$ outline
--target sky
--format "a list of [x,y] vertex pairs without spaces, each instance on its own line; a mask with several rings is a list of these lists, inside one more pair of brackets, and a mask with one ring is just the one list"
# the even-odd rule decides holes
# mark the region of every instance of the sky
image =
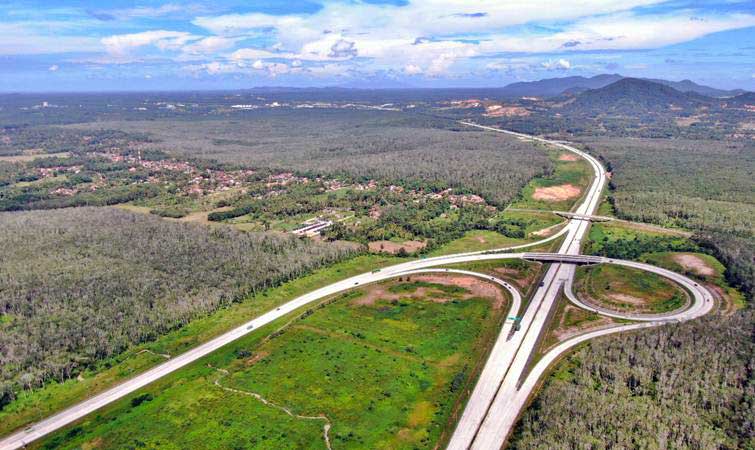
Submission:
[[397,87],[495,87],[514,82],[575,75],[589,76],[604,73],[675,80],[687,79],[717,87],[755,89],[755,2],[748,0],[709,1],[601,0],[235,0],[150,1],[102,0],[35,1],[30,0],[0,0],[0,92],[219,89],[232,89],[262,86],[333,86],[374,88]]

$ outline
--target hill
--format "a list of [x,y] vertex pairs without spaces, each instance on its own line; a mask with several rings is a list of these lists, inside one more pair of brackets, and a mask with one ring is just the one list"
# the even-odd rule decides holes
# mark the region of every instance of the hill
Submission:
[[645,80],[632,78],[624,78],[601,88],[588,90],[577,95],[575,101],[565,106],[566,110],[579,114],[628,114],[638,115],[663,112],[671,110],[689,110],[707,104],[714,103],[713,99],[694,93],[683,93],[666,85]]
[[502,90],[503,95],[515,97],[524,96],[536,96],[549,97],[561,95],[565,91],[573,91],[577,89],[598,89],[621,79],[623,76],[616,74],[601,74],[589,78],[578,76],[544,79],[536,81],[526,82],[518,82],[507,85]]
[[645,79],[646,81],[650,81],[671,87],[681,92],[690,93],[694,93],[706,96],[720,98],[733,97],[747,92],[741,89],[729,90],[723,90],[695,83],[690,80],[675,81],[671,81],[660,79]]

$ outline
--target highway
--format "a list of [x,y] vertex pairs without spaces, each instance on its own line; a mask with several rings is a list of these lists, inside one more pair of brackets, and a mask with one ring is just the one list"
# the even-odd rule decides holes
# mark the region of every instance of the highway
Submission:
[[[520,383],[562,286],[567,286],[570,293],[575,260],[582,260],[579,254],[582,240],[589,226],[586,220],[570,219],[567,225],[554,235],[539,241],[500,249],[465,253],[415,260],[355,276],[307,293],[257,317],[234,329],[107,390],[0,440],[0,450],[20,448],[29,443],[74,422],[108,404],[124,397],[164,376],[185,366],[255,330],[311,303],[362,285],[444,265],[483,260],[522,258],[552,262],[543,279],[544,285],[537,289],[522,316],[521,331],[511,334],[511,323],[505,324],[494,346],[449,443],[449,449],[498,449],[503,445],[518,415],[537,384],[537,380],[548,368],[544,361],[554,361],[562,353],[583,340],[611,333],[695,318],[708,312],[713,305],[712,297],[709,292],[684,276],[649,265],[606,258],[588,261],[620,264],[656,272],[681,284],[691,293],[694,300],[690,308],[662,317],[649,318],[642,323],[602,330],[576,337],[559,345],[541,359],[526,378]],[[582,202],[572,213],[579,215],[592,215],[598,205],[606,177],[602,166],[591,156],[568,145],[518,133],[462,122],[466,125],[543,142],[576,153],[588,161],[594,170],[595,177]],[[541,245],[566,236],[557,253],[506,253],[511,251]],[[509,290],[513,299],[512,306],[521,305],[521,295],[504,281],[485,276]],[[518,306],[511,311],[520,311]]]

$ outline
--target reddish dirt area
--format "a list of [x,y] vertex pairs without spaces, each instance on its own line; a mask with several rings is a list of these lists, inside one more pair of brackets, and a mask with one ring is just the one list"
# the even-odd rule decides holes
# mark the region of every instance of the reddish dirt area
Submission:
[[570,153],[564,153],[559,156],[558,160],[561,161],[576,161],[580,159],[577,155]]
[[711,267],[701,258],[695,255],[689,254],[679,254],[673,256],[673,260],[685,268],[692,271],[699,275],[708,276],[715,275],[715,270]]
[[581,192],[580,188],[571,184],[558,185],[560,186],[542,187],[536,188],[532,197],[536,200],[555,202],[567,200],[578,197]]
[[402,243],[398,243],[390,241],[377,241],[368,243],[368,247],[371,252],[380,253],[396,254],[403,248],[406,253],[412,254],[422,249],[426,246],[426,242],[416,241],[406,241]]
[[483,116],[490,117],[507,117],[524,116],[528,116],[531,114],[530,111],[525,108],[517,106],[506,106],[494,104],[486,107],[486,112]]
[[[412,275],[410,280],[452,286],[459,286],[469,291],[460,297],[466,299],[478,297],[492,300],[492,306],[496,309],[502,308],[506,302],[505,296],[497,286],[484,280],[469,276],[428,275]],[[378,300],[396,300],[409,297],[430,297],[433,302],[442,303],[450,301],[446,294],[437,289],[421,287],[410,293],[393,293],[388,290],[390,285],[382,284],[376,284],[368,288],[364,295],[352,301],[355,305],[372,305]]]
[[257,352],[252,356],[244,361],[244,366],[248,367],[253,365],[270,354],[266,351],[259,351],[261,352]]

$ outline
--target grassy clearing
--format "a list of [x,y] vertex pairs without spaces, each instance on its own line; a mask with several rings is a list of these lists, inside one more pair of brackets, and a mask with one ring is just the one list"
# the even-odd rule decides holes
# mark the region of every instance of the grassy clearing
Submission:
[[589,301],[612,310],[645,313],[660,313],[672,311],[683,306],[687,300],[687,294],[672,282],[656,274],[621,266],[600,264],[593,266],[584,266],[577,269],[575,288],[577,294],[585,296]]
[[69,380],[63,383],[53,383],[34,391],[25,391],[14,401],[4,407],[0,414],[0,434],[6,434],[80,401],[165,360],[151,353],[138,353],[144,349],[159,354],[177,355],[300,295],[342,279],[380,267],[398,263],[401,259],[387,256],[365,255],[342,262],[250,297],[241,302],[189,323],[180,329],[165,335],[151,343],[139,346],[111,359],[103,361],[96,369],[86,372],[78,379]]
[[521,224],[526,237],[522,239],[508,237],[495,231],[477,230],[467,232],[463,237],[450,242],[430,252],[429,256],[438,256],[459,253],[489,250],[518,245],[543,239],[557,232],[557,225],[565,221],[560,217],[548,212],[518,211],[507,211],[502,214],[503,220],[511,220]]
[[31,153],[18,155],[4,156],[0,156],[0,161],[11,162],[25,162],[32,161],[37,159],[58,157],[59,158],[67,158],[71,156],[71,152],[59,152],[57,153]]
[[689,235],[681,231],[660,229],[660,228],[622,222],[610,222],[608,223],[593,223],[588,234],[588,240],[585,244],[584,253],[589,254],[606,256],[615,258],[637,260],[643,253],[663,251],[692,251],[699,250],[699,246],[689,239]]
[[[324,448],[323,427],[327,420],[332,426],[329,435],[333,448],[435,448],[473,381],[471,373],[486,352],[489,339],[497,332],[505,308],[491,309],[491,300],[469,296],[469,292],[431,283],[421,286],[395,281],[366,287],[343,295],[326,307],[312,308],[270,339],[264,337],[281,325],[262,328],[135,394],[34,445],[49,448]],[[402,298],[362,303],[358,300],[376,288],[401,292]],[[272,404],[264,404],[251,395],[257,393]],[[285,406],[295,416],[291,416],[272,405]]]
[[614,322],[612,319],[577,307],[570,303],[565,296],[560,295],[557,306],[541,344],[538,350],[538,359],[549,349],[561,342],[569,338],[585,332],[596,327],[608,325]]
[[716,290],[737,309],[744,308],[746,304],[745,296],[739,291],[728,284],[725,278],[725,267],[715,257],[703,253],[687,252],[657,252],[643,254],[640,259],[645,262],[669,269],[709,284],[715,286]]
[[452,241],[430,252],[429,256],[438,256],[451,254],[494,249],[522,244],[529,241],[525,239],[519,239],[507,237],[499,233],[494,231],[474,230],[466,233],[464,237]]
[[[581,159],[574,161],[564,161],[558,159],[562,152],[550,151],[549,156],[554,165],[555,169],[551,175],[533,178],[523,189],[518,200],[513,203],[511,207],[550,210],[570,210],[583,196],[593,177],[593,173],[589,164]],[[551,188],[566,185],[577,186],[580,190],[580,194],[571,198],[560,200],[550,201],[538,200],[533,197],[539,188]]]

